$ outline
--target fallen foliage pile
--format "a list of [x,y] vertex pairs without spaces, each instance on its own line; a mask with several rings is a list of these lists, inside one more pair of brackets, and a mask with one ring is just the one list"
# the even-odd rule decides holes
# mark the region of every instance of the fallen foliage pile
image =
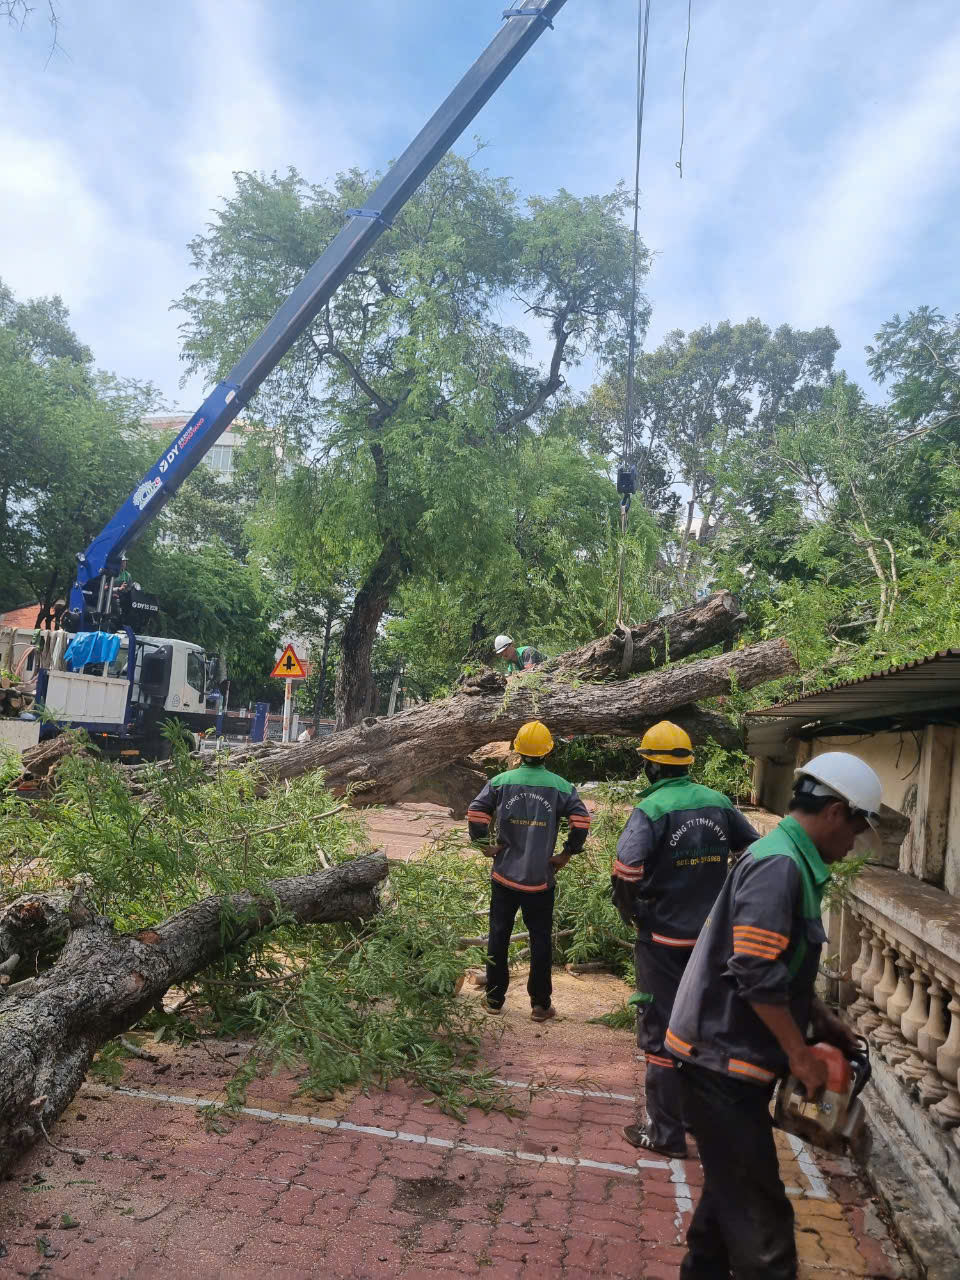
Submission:
[[[257,1044],[229,1090],[228,1105],[241,1105],[248,1080],[278,1064],[297,1063],[305,1093],[324,1098],[347,1086],[367,1087],[401,1077],[432,1092],[439,1107],[458,1115],[469,1105],[508,1110],[513,1103],[477,1058],[484,1019],[477,1000],[456,998],[466,967],[483,964],[483,949],[471,941],[484,935],[490,866],[455,831],[418,862],[392,865],[379,911],[370,918],[315,925],[259,920],[252,926],[230,903],[269,902],[272,888],[326,868],[348,867],[367,844],[360,816],[325,790],[319,772],[265,788],[256,770],[235,770],[223,759],[214,778],[178,743],[171,763],[157,769],[148,800],[130,795],[119,767],[83,752],[63,756],[56,795],[29,802],[9,790],[0,801],[0,920],[15,899],[19,909],[5,914],[10,927],[37,914],[21,910],[30,895],[68,913],[75,929],[61,954],[65,929],[49,931],[18,959],[0,926],[0,965],[8,969],[0,996],[0,1031],[26,997],[72,963],[79,924],[100,924],[118,944],[151,942],[214,907],[220,914],[220,954],[170,992],[164,1005],[141,1009],[118,1001],[90,1052],[133,1024],[123,1010],[134,1007],[139,1026],[162,1036],[185,1039],[208,1034],[246,1038]],[[571,862],[560,878],[556,913],[557,961],[604,960],[625,972],[630,966],[627,938],[608,898],[610,850],[622,820],[611,812],[597,821],[589,852]],[[124,1049],[117,1041],[101,1049],[97,1070],[109,1074]],[[522,939],[513,946],[515,959],[525,951]],[[90,956],[77,959],[78,975]]]

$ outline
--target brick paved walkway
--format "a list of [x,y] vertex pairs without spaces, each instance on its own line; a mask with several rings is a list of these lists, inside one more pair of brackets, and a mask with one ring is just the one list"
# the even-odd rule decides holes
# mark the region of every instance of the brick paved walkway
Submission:
[[[222,1099],[222,1086],[241,1060],[234,1046],[172,1050],[158,1066],[134,1060],[119,1094],[88,1084],[52,1136],[58,1144],[90,1151],[82,1165],[65,1153],[38,1147],[16,1166],[0,1204],[0,1276],[105,1277],[372,1277],[435,1280],[464,1275],[490,1280],[596,1277],[671,1280],[678,1275],[682,1236],[700,1182],[697,1163],[646,1159],[638,1169],[618,1130],[634,1116],[631,1095],[642,1087],[642,1066],[634,1061],[632,1037],[586,1021],[613,1004],[622,990],[610,978],[575,979],[561,973],[554,998],[568,1016],[540,1027],[526,1019],[521,981],[511,989],[509,1015],[492,1026],[487,1058],[501,1078],[523,1085],[548,1080],[561,1089],[530,1097],[518,1087],[522,1119],[471,1112],[464,1126],[437,1113],[406,1087],[324,1104],[296,1096],[296,1079],[282,1075],[254,1085],[249,1109],[222,1134],[204,1132],[195,1102]],[[803,1276],[833,1279],[908,1275],[847,1163],[817,1161],[783,1143],[783,1175],[797,1209]]]

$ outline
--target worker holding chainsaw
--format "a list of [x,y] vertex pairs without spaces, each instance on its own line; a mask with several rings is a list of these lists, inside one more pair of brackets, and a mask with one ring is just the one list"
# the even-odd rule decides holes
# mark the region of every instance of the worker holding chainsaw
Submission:
[[[542,1022],[556,1016],[552,1000],[552,927],[556,872],[583,848],[590,826],[590,816],[573,785],[545,768],[545,758],[555,746],[548,727],[539,721],[530,721],[519,728],[513,748],[521,757],[521,767],[501,773],[489,781],[467,810],[470,839],[481,845],[484,853],[492,858],[488,948],[484,1005],[489,1013],[501,1013],[509,982],[508,947],[518,909],[529,932],[530,966],[527,988],[534,1021]],[[568,823],[568,835],[560,854],[554,852],[562,818]],[[496,844],[489,844],[490,824],[495,821]]]
[[[769,1104],[775,1083],[789,1073],[811,1100],[827,1084],[827,1059],[857,1055],[857,1037],[813,995],[824,933],[821,922],[821,898],[833,864],[844,858],[876,818],[882,799],[881,781],[868,765],[846,752],[827,752],[797,770],[789,812],[775,830],[752,846],[732,871],[706,921],[679,988],[666,1037],[666,1048],[677,1061],[684,1120],[697,1141],[704,1174],[703,1192],[687,1234],[687,1253],[681,1267],[681,1280],[713,1280],[733,1274],[740,1280],[791,1280],[798,1274],[793,1212],[780,1177]],[[808,1045],[807,1032],[826,1045]]]
[[664,720],[646,731],[639,749],[649,786],[643,793],[620,837],[612,873],[613,900],[626,924],[635,930],[637,1041],[645,1056],[646,1123],[624,1127],[623,1135],[633,1146],[679,1159],[687,1156],[686,1139],[674,1061],[665,1051],[664,1040],[676,992],[700,930],[727,875],[729,854],[742,851],[760,836],[724,794],[690,781],[689,770],[694,761],[691,739],[681,727]]

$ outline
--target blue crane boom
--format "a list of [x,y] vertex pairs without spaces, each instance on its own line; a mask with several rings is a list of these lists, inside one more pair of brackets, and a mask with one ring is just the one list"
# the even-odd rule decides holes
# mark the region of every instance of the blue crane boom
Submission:
[[120,555],[158,514],[249,401],[257,389],[390,224],[414,192],[552,21],[567,0],[526,1],[503,12],[506,23],[376,188],[364,210],[350,210],[347,222],[223,381],[216,386],[129,497],[78,558],[78,571],[69,601],[73,627],[84,628],[101,623],[111,580],[120,570]]

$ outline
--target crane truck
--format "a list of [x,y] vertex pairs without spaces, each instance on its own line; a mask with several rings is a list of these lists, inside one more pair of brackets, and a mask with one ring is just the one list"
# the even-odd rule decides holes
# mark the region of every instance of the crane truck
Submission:
[[[78,570],[60,626],[68,633],[117,631],[117,580],[122,555],[169,501],[345,279],[384,232],[419,186],[558,14],[567,0],[525,1],[503,11],[503,24],[488,46],[374,190],[364,208],[347,210],[342,228],[226,377],[215,387],[107,524],[78,556]],[[126,624],[118,654],[91,672],[66,670],[62,664],[42,666],[37,683],[37,695],[59,724],[77,725],[102,735],[116,754],[156,755],[165,741],[161,731],[165,719],[176,718],[198,729],[215,722],[215,711],[208,705],[220,667],[215,657],[184,641],[139,636]]]

